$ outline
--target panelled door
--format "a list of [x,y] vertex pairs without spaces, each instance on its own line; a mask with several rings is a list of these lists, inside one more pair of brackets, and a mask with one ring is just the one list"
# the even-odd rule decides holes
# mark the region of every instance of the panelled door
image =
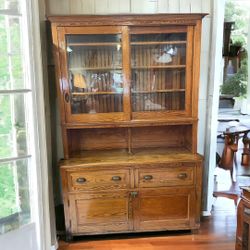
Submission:
[[128,55],[127,51],[128,41],[128,30],[126,27],[114,26],[104,26],[100,27],[58,27],[58,41],[60,68],[60,85],[62,109],[64,109],[65,119],[65,123],[76,122],[107,122],[129,120],[130,107],[128,93],[128,84],[126,75],[128,71]]
[[178,26],[174,27],[148,27],[135,27],[130,29],[130,44],[131,82],[131,91],[132,119],[152,119],[152,117],[159,119],[165,119],[170,116],[191,116],[191,106],[192,58],[192,50],[193,28],[185,26]]
[[137,197],[134,201],[134,227],[136,231],[152,231],[161,229],[162,230],[172,230],[189,229],[195,226],[195,192],[194,188],[190,187],[182,188],[175,188],[151,189],[141,189],[138,193]]

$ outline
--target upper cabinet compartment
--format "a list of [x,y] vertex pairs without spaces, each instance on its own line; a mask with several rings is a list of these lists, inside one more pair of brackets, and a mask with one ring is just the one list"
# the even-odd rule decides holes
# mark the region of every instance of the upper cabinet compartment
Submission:
[[131,65],[131,86],[133,119],[141,118],[152,119],[152,115],[163,119],[173,115],[190,115],[190,89],[191,83],[190,78],[190,74],[192,67],[191,60],[187,59],[192,57],[192,53],[191,38],[186,27],[160,27],[153,28],[133,28],[130,33]]
[[126,126],[142,124],[146,121],[177,121],[191,122],[197,118],[199,70],[201,13],[191,15],[172,15],[106,16],[52,17],[52,29],[58,77],[58,90],[60,94],[62,119],[62,123],[67,126],[92,125],[104,123],[113,124],[120,124]]
[[116,35],[66,35],[67,47],[68,68],[69,80],[69,88],[71,96],[71,110],[72,114],[93,114],[102,113],[123,112],[123,101],[122,97],[124,92],[122,68],[122,59],[121,36],[120,34]]
[[63,87],[65,113],[66,122],[101,122],[106,121],[111,122],[115,120],[127,120],[126,99],[125,94],[126,86],[124,82],[123,61],[123,36],[121,28],[112,29],[112,27],[108,28],[92,27],[92,29],[86,28],[77,28],[74,27],[61,30],[61,39],[64,39],[65,47],[61,52],[61,57],[66,59],[61,61],[61,68],[64,73],[65,78],[65,83]]

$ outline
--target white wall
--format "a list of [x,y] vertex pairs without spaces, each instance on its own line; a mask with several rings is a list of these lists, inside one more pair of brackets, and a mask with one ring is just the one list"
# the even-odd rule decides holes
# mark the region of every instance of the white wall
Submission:
[[[47,0],[47,15],[60,15],[89,14],[106,14],[129,13],[209,13],[203,20],[202,31],[201,58],[200,83],[199,100],[199,113],[198,136],[198,152],[203,155],[205,151],[205,139],[204,135],[206,134],[206,116],[208,97],[207,93],[208,85],[210,62],[210,43],[211,39],[212,7],[213,0],[146,0]],[[205,178],[203,191],[205,198],[207,194],[207,178]],[[205,211],[207,208],[206,197],[203,203]],[[58,158],[62,157],[62,148],[60,148]],[[58,132],[58,141],[61,136]],[[204,176],[207,176],[206,170],[206,166]],[[60,123],[58,123],[58,130],[60,126]]]

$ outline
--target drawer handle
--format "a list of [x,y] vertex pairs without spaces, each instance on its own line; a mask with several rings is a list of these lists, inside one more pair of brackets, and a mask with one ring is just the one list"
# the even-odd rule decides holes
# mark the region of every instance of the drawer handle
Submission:
[[121,181],[121,177],[119,176],[113,176],[112,179],[114,181]]
[[183,180],[187,178],[187,173],[181,173],[177,176],[178,178]]
[[153,178],[153,176],[151,175],[146,175],[142,178],[145,180],[152,180]]
[[136,191],[132,191],[131,193],[131,197],[134,198],[138,196],[138,192]]
[[69,93],[66,92],[64,96],[66,103],[69,103],[70,99],[70,97]]
[[78,178],[77,177],[76,182],[81,184],[87,181],[86,180],[85,178],[81,177],[82,178]]

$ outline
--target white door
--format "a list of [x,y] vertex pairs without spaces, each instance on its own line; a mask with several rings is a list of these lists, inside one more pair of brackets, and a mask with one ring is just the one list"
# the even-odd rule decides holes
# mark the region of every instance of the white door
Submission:
[[[41,228],[42,218],[38,216],[41,213],[43,197],[39,196],[41,190],[39,177],[40,173],[39,159],[41,158],[38,142],[39,138],[39,123],[36,116],[37,110],[36,102],[35,98],[37,85],[34,81],[34,68],[31,64],[32,58],[32,49],[34,49],[30,25],[33,19],[28,14],[32,7],[28,5],[31,0],[0,0],[0,245],[1,250],[10,250],[14,249],[25,250],[35,250],[46,249]],[[43,167],[47,168],[47,163],[45,158]]]

